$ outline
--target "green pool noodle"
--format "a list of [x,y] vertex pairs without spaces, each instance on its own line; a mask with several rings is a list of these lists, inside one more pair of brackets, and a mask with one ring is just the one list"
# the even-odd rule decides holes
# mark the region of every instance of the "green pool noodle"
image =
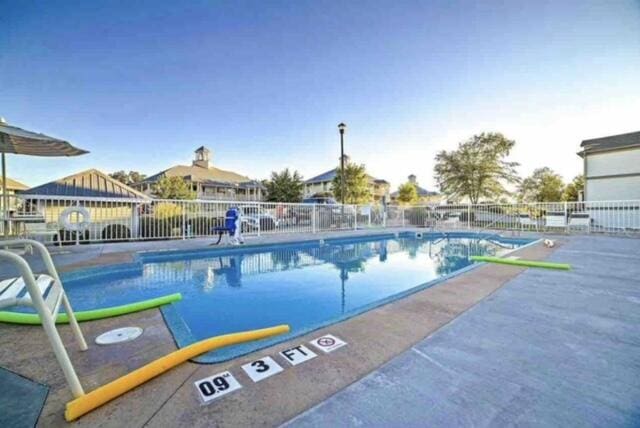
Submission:
[[[180,292],[151,299],[123,305],[92,310],[84,311],[74,311],[76,318],[79,322],[95,320],[118,316],[141,311],[164,305],[172,302],[182,300]],[[22,313],[6,311],[0,311],[0,322],[30,325],[41,325],[40,317],[34,313]],[[62,324],[70,322],[66,313],[59,313],[56,319],[56,324]]]
[[476,261],[502,264],[518,266],[544,268],[548,269],[571,270],[571,264],[562,263],[558,263],[538,261],[517,259],[512,259],[496,257],[486,256],[471,256],[471,260]]

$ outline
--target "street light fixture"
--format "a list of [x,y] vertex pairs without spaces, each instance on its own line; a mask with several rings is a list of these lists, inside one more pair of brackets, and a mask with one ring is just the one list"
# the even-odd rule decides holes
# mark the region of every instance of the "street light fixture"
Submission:
[[344,160],[344,134],[347,126],[343,123],[339,123],[338,127],[340,135],[341,155],[340,159],[341,177],[341,201],[344,206],[345,203],[345,183]]

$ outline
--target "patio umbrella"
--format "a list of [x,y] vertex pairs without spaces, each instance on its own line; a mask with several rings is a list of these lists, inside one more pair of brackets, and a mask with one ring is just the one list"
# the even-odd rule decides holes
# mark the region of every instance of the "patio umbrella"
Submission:
[[0,145],[2,177],[2,192],[4,231],[5,238],[8,234],[8,202],[6,184],[6,162],[5,158],[7,153],[25,155],[49,157],[72,156],[82,155],[89,152],[75,147],[66,141],[47,136],[43,134],[31,132],[20,128],[9,125],[0,117]]

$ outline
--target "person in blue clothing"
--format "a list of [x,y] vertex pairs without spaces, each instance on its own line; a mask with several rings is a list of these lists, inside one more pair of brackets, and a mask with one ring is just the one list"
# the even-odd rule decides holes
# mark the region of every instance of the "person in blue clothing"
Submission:
[[229,239],[230,244],[234,245],[243,244],[244,242],[241,231],[242,227],[242,212],[240,208],[236,207],[231,207],[227,212],[225,216],[225,225],[230,229],[229,233],[230,241]]
[[227,243],[233,245],[243,244],[244,240],[242,236],[242,212],[240,208],[233,206],[228,209],[225,214],[225,221],[223,227],[213,227],[213,233],[218,233],[219,238],[216,244],[219,244],[223,235],[227,235]]

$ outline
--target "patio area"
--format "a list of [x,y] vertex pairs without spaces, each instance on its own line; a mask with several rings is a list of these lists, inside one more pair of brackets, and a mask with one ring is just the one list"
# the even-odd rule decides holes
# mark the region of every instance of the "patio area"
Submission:
[[[640,371],[640,310],[640,239],[583,236],[562,236],[553,250],[539,244],[519,250],[515,255],[524,258],[572,263],[572,272],[525,269],[513,266],[485,265],[427,289],[316,332],[225,363],[210,365],[187,363],[155,379],[73,423],[77,426],[277,426],[287,422],[292,426],[340,425],[475,426],[525,425],[530,426],[632,426],[640,421],[640,387],[636,381]],[[153,309],[141,313],[82,324],[90,350],[78,352],[67,326],[60,328],[82,383],[89,391],[177,348],[159,310]],[[71,397],[41,328],[0,325],[0,366],[50,388],[38,422],[38,426],[68,426],[63,417],[64,405]],[[130,261],[137,250],[208,247],[210,239],[184,240],[62,247],[54,257],[61,270]],[[254,385],[240,369],[240,365],[314,339],[324,333],[334,334],[349,343],[343,349],[314,359]],[[246,387],[208,405],[201,405],[194,388],[194,381],[229,369]],[[92,340],[105,330],[128,325],[142,326],[146,331],[140,339],[112,347],[97,347]],[[325,238],[346,232],[307,235],[276,235],[254,238],[249,243]],[[347,235],[366,234],[371,231],[354,231]]]

